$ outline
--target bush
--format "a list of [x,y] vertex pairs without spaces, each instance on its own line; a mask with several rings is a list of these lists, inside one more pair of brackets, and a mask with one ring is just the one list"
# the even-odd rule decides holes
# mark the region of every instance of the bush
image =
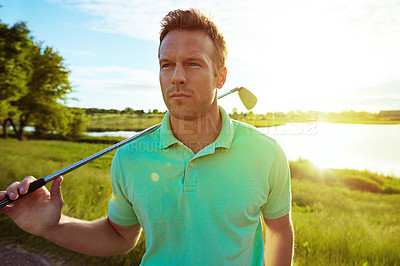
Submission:
[[362,176],[350,175],[346,175],[341,178],[341,182],[348,188],[362,191],[374,192],[375,193],[379,192],[383,189],[382,188],[378,183],[370,179],[368,179]]
[[400,178],[396,178],[388,176],[385,176],[367,171],[362,171],[351,169],[322,169],[316,166],[307,160],[301,159],[297,161],[290,161],[291,178],[305,181],[306,180],[329,186],[342,186],[354,190],[377,193],[396,194],[400,194]]
[[400,194],[400,178],[387,178],[386,182],[383,187],[382,191],[383,193],[392,194]]

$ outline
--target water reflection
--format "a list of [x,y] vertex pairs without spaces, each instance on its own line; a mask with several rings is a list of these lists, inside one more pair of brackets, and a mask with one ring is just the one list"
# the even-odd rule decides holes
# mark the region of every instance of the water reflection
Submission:
[[323,168],[349,168],[363,170],[367,169],[371,171],[400,177],[400,149],[400,125],[370,125],[348,124],[320,123],[312,125],[308,124],[301,124],[293,123],[274,128],[262,128],[259,130],[277,140],[282,146],[290,160],[296,160],[300,157],[306,159]]

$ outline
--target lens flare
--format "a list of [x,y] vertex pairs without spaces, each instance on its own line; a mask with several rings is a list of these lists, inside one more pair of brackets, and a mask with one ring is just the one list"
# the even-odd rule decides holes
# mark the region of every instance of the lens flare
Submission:
[[152,172],[154,173],[151,173],[151,178],[153,182],[158,182],[159,180],[159,176],[156,172]]

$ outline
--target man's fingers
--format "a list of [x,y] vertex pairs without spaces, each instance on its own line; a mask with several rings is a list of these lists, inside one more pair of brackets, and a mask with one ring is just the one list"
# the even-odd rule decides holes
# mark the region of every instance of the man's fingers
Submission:
[[25,194],[28,190],[30,182],[31,183],[35,181],[37,179],[32,176],[27,176],[20,182],[15,182],[10,185],[7,189],[5,193],[4,192],[0,192],[0,199],[4,199],[6,195],[12,200],[16,200],[19,196],[21,194]]
[[[7,206],[3,206],[5,207],[0,208],[0,213],[4,213],[7,214],[8,212],[9,207]],[[7,196],[6,191],[0,191],[0,200],[6,199],[4,198]]]
[[[8,212],[10,208],[9,206],[5,206],[1,208],[0,209],[0,213],[3,213],[8,215]],[[6,191],[0,191],[0,200],[6,199],[4,198],[7,196]]]
[[3,200],[6,196],[6,192],[4,191],[0,191],[0,200]]
[[20,194],[24,194],[27,193],[27,192],[29,188],[30,183],[34,182],[35,180],[36,182],[36,178],[32,176],[28,176],[24,178],[21,182],[19,186],[19,192]]
[[63,180],[63,177],[61,176],[59,176],[52,182],[50,190],[51,200],[56,200],[54,201],[63,204],[63,200],[61,192],[61,184]]
[[6,192],[8,196],[11,200],[16,200],[18,198],[19,194],[19,186],[20,182],[16,182],[12,183],[7,189],[7,192]]

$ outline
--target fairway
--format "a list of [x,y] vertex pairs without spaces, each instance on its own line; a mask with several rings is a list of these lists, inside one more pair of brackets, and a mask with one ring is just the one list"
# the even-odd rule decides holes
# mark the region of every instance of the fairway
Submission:
[[[292,187],[293,195],[293,219],[295,231],[295,248],[294,265],[400,265],[400,237],[400,219],[398,213],[400,206],[400,194],[375,193],[352,190],[329,181],[315,181],[315,172],[311,171],[310,167],[300,162],[290,162],[293,169]],[[11,183],[28,175],[43,177],[48,175],[107,147],[106,145],[61,141],[30,140],[22,142],[13,139],[5,140],[1,139],[0,144],[0,188],[4,189]],[[91,220],[106,216],[111,192],[109,173],[113,152],[102,157],[65,176],[62,188],[65,203],[63,213],[75,217]],[[55,261],[75,264],[96,265],[138,265],[145,249],[143,236],[136,248],[127,255],[107,257],[95,257],[85,256],[59,247],[42,238],[29,235],[19,230],[7,216],[0,214],[0,243],[20,246],[31,251],[46,255]],[[347,171],[337,172],[344,175]],[[366,173],[357,172],[359,176]]]

